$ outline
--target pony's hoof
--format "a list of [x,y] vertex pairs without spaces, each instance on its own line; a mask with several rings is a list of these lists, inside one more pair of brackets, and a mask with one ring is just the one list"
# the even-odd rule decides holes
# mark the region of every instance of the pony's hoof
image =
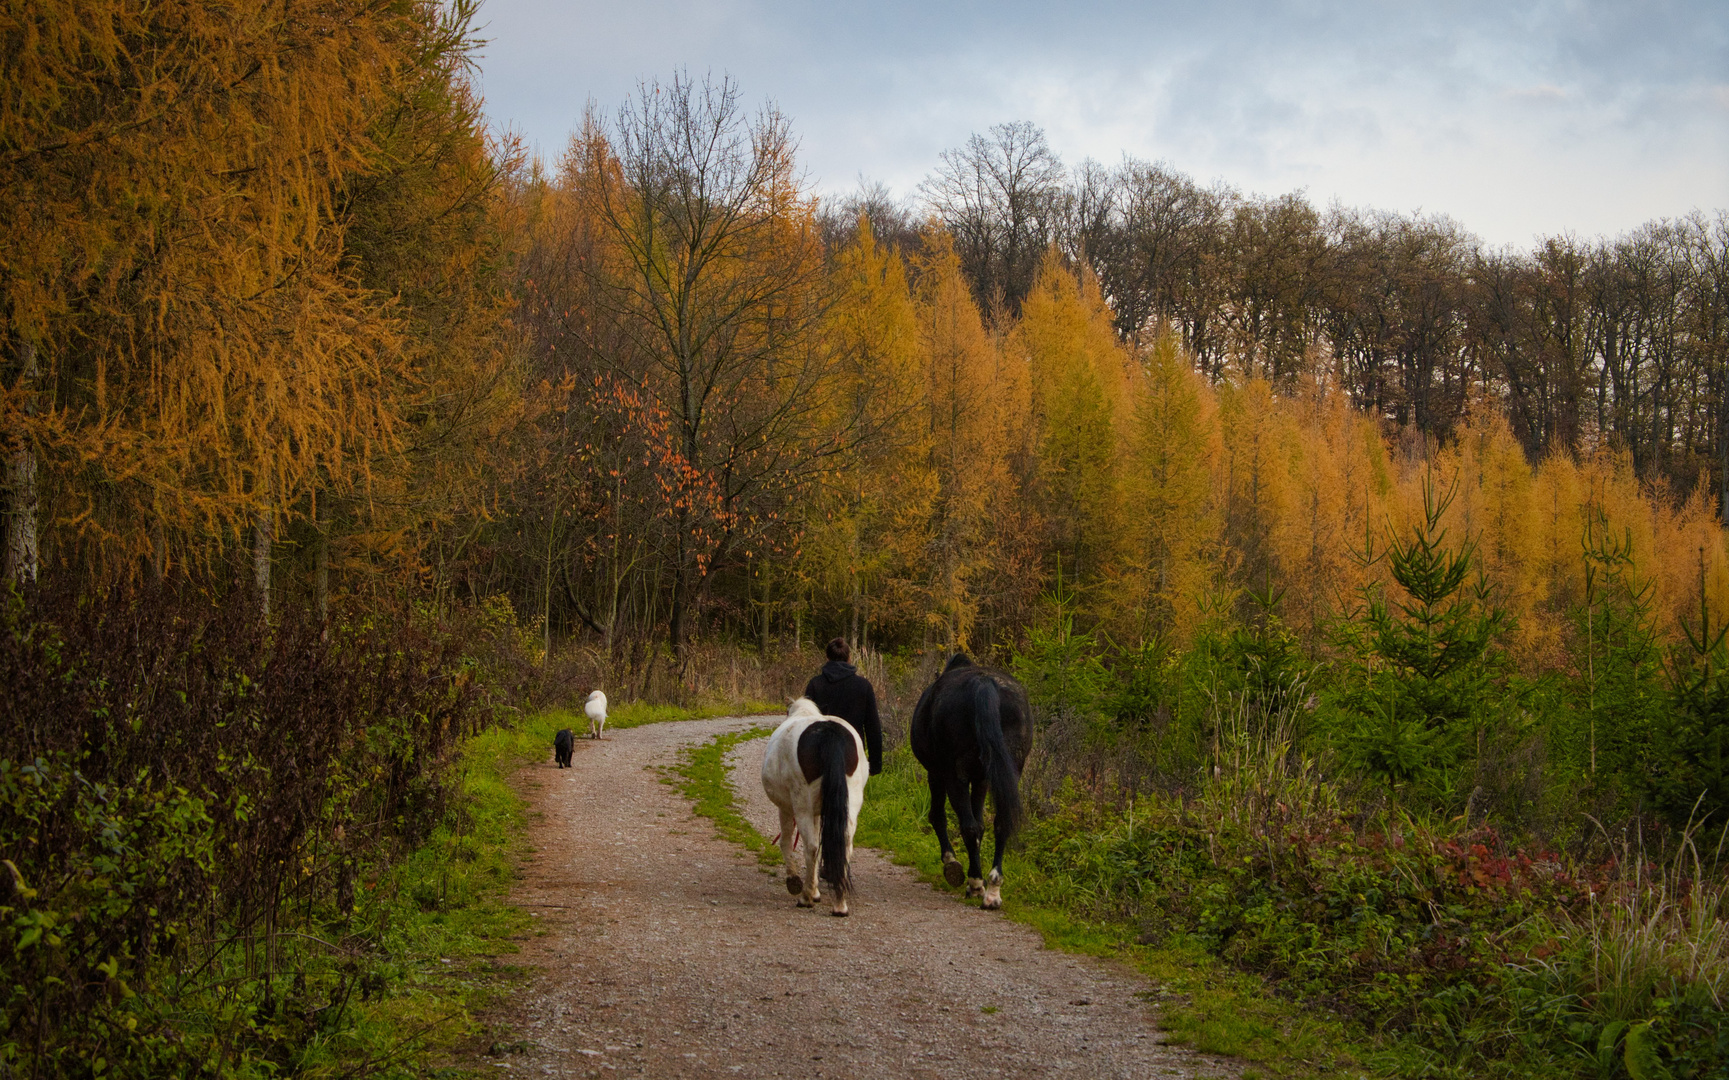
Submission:
[[836,917],[846,917],[850,914],[848,909],[844,904],[831,910],[831,914]]
[[1001,896],[1002,875],[997,871],[993,869],[985,883],[982,898],[982,907],[987,910],[995,910],[1000,909],[1002,901]]
[[965,873],[958,861],[951,859],[944,862],[943,869],[943,877],[951,887],[960,887],[965,879]]
[[808,897],[801,895],[797,901],[797,907],[802,908],[811,908],[815,906],[815,901]]
[[984,894],[984,885],[982,879],[969,879],[966,880],[966,898],[982,897]]
[[797,876],[788,876],[785,881],[786,888],[789,894],[796,895],[800,894],[803,890],[803,884],[801,878]]

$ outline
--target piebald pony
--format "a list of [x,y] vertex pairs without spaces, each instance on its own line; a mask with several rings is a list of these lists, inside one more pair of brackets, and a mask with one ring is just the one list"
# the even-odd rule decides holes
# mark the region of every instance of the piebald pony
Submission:
[[[868,777],[864,745],[856,731],[842,719],[823,716],[811,700],[802,697],[791,704],[787,720],[770,736],[762,765],[763,790],[780,810],[780,844],[786,868],[787,891],[798,896],[799,907],[813,907],[821,897],[817,877],[829,885],[833,898],[832,915],[848,915],[847,899],[852,890],[849,868],[854,832]],[[796,840],[801,836],[805,845],[805,864],[801,875],[794,863]]]

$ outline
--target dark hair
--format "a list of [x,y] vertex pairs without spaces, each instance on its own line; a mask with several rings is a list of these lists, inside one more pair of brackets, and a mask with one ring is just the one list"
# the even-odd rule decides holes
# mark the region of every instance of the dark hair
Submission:
[[847,643],[843,638],[837,637],[829,642],[825,648],[828,660],[846,662],[850,660],[850,649]]

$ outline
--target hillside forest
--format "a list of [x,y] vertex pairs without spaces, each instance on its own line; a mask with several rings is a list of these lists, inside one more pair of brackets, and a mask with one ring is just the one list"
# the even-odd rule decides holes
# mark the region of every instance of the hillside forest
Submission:
[[[0,843],[6,863],[0,1060],[32,1075],[318,1073],[345,1010],[290,1009],[295,995],[387,993],[283,937],[282,927],[365,924],[372,885],[442,828],[461,739],[593,684],[620,700],[690,703],[842,635],[902,699],[934,657],[965,649],[1020,675],[1041,715],[1028,858],[1088,880],[1096,919],[1173,918],[1221,957],[1408,1047],[1429,1068],[1592,1076],[1723,1075],[1729,941],[1718,852],[1729,806],[1729,211],[1704,209],[1613,237],[1554,236],[1494,249],[1457,221],[1208,186],[1165,162],[1062,162],[1032,124],[1003,123],[942,154],[916,192],[819,197],[800,165],[792,122],[724,77],[652,80],[615,112],[590,111],[556,159],[535,159],[486,123],[472,83],[473,5],[310,0],[254,5],[83,0],[9,6],[0,20],[0,446],[4,519]],[[1084,837],[1123,858],[1082,867],[1059,841]],[[1619,932],[1627,966],[1596,963]]]

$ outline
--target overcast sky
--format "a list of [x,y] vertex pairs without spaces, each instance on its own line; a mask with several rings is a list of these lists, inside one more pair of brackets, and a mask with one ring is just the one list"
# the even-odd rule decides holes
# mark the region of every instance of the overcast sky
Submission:
[[484,0],[482,84],[489,115],[555,161],[589,100],[610,117],[643,79],[667,79],[677,70],[735,77],[749,102],[774,101],[791,119],[807,175],[819,192],[846,193],[862,175],[910,196],[943,151],[998,122],[1031,120],[1070,166],[1089,156],[1110,165],[1126,154],[1167,163],[1199,180],[1268,195],[1303,189],[1314,203],[1448,214],[1491,243],[1524,246],[1546,234],[1614,235],[1657,217],[1729,208],[1729,3],[1719,0],[1517,3],[1208,3],[832,2],[607,0]]

